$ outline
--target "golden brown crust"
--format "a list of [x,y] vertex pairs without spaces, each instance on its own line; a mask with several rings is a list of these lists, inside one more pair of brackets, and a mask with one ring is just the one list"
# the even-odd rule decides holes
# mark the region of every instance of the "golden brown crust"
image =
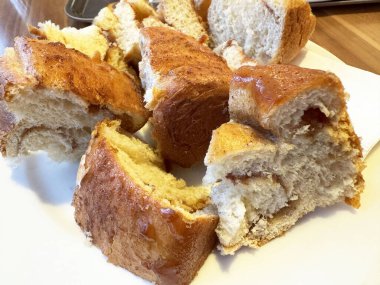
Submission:
[[220,126],[220,127],[213,131],[212,137],[205,161],[205,164],[208,165],[216,163],[220,159],[225,159],[228,154],[228,156],[245,151],[256,151],[260,148],[267,148],[273,143],[266,138],[260,133],[248,126],[233,122],[229,122]]
[[57,89],[63,91],[68,91],[72,92],[91,105],[95,105],[107,108],[117,115],[128,119],[124,123],[128,130],[134,132],[143,126],[148,116],[148,112],[143,106],[141,93],[136,84],[125,74],[116,70],[106,63],[94,61],[76,50],[65,48],[61,43],[51,43],[39,40],[23,38],[16,38],[15,43],[15,49],[22,63],[27,74],[36,79],[36,87],[41,88]]
[[[183,167],[189,167],[195,163],[203,159],[209,144],[213,130],[229,120],[228,107],[228,97],[229,91],[227,77],[224,82],[218,81],[218,78],[213,78],[205,68],[200,66],[179,68],[172,72],[163,85],[167,86],[165,95],[165,99],[160,101],[153,112],[153,135],[158,144],[158,147],[165,158],[175,162]],[[199,81],[191,79],[191,74],[204,75],[203,80]],[[190,77],[186,79],[180,75],[185,73]]]
[[[165,75],[175,68],[183,66],[196,66],[200,64],[206,64],[211,67],[215,67],[219,69],[218,74],[230,73],[230,72],[224,60],[213,52],[211,49],[201,44],[193,38],[175,30],[163,27],[148,27],[142,29],[141,32],[146,47],[144,51],[146,54],[142,56],[150,57],[150,64],[153,70],[161,75]],[[200,75],[196,79],[202,79]],[[192,76],[197,76],[196,74],[192,74]]]
[[231,77],[231,72],[223,59],[216,55],[209,49],[192,38],[181,33],[170,29],[158,27],[142,29],[142,33],[145,40],[144,57],[149,57],[151,67],[154,73],[160,76],[158,81],[153,90],[153,118],[154,136],[164,157],[186,168],[203,159],[210,141],[212,131],[220,125],[229,120],[227,106],[229,94],[229,84]]
[[199,216],[192,219],[186,218],[181,212],[162,206],[160,202],[151,197],[133,181],[118,163],[115,152],[104,137],[94,132],[92,141],[84,163],[85,173],[74,195],[75,219],[85,233],[89,233],[93,243],[100,248],[112,263],[121,266],[142,277],[158,284],[189,284],[196,274],[215,245],[216,239],[214,230],[218,221],[217,216]]
[[[303,68],[292,65],[269,65],[267,66],[245,66],[236,71],[233,76],[231,84],[230,108],[231,118],[237,121],[242,122],[246,121],[245,117],[249,113],[253,120],[257,122],[264,128],[270,128],[270,117],[288,103],[297,98],[300,94],[308,92],[315,89],[322,89],[332,91],[336,96],[336,100],[339,100],[342,108],[345,96],[343,87],[339,79],[333,74],[325,71]],[[237,109],[231,105],[240,100],[246,101],[247,110]],[[245,96],[248,98],[241,98]]]
[[281,39],[281,45],[276,54],[271,61],[271,63],[289,63],[299,52],[306,44],[309,39],[314,31],[316,23],[316,17],[312,13],[309,3],[304,1],[294,0],[288,1],[288,6],[286,16],[285,16],[283,32]]

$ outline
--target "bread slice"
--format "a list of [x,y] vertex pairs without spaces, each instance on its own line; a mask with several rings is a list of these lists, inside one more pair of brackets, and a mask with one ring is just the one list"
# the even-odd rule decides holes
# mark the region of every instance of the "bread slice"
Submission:
[[256,60],[252,58],[245,55],[243,50],[235,40],[230,40],[220,45],[214,49],[214,52],[225,59],[229,68],[233,71],[235,71],[241,67],[244,66],[255,66],[258,64]]
[[223,59],[218,56],[207,47],[201,44],[191,37],[177,31],[167,28],[156,27],[142,29],[141,45],[143,58],[139,65],[141,81],[146,90],[144,98],[148,109],[153,110],[153,135],[164,157],[182,166],[187,167],[203,159],[211,137],[212,130],[229,120],[227,105],[231,72]]
[[164,171],[162,158],[148,146],[132,136],[119,133],[120,122],[115,121],[105,121],[97,125],[93,133],[91,142],[86,154],[82,159],[78,174],[77,187],[73,201],[76,222],[91,239],[93,244],[99,247],[111,263],[122,267],[156,284],[189,284],[215,245],[216,239],[215,230],[218,220],[217,215],[209,214],[205,208],[209,202],[209,190],[204,187],[188,187],[183,180],[179,180]]
[[206,31],[205,26],[195,10],[194,4],[192,0],[184,0],[180,1],[174,0],[160,0],[158,8],[158,12],[161,14],[165,21],[167,23],[183,33],[192,37],[202,43],[209,44],[209,37]]
[[53,23],[49,20],[38,24],[38,28],[29,25],[29,30],[32,34],[36,35],[41,39],[45,39],[52,42],[59,42],[63,44],[69,48],[73,48],[85,54],[91,58],[97,58],[99,57],[102,61],[105,57],[106,53],[108,49],[108,43],[107,38],[103,35],[101,30],[99,27],[92,25],[81,29],[77,29],[73,27],[66,27],[62,29],[57,25]]
[[149,114],[143,106],[140,90],[132,79],[105,63],[100,63],[93,60],[73,49],[67,49],[62,44],[26,38],[16,38],[14,48],[9,48],[0,60],[0,83],[2,92],[0,98],[4,108],[12,115],[6,118],[13,118],[0,123],[8,125],[7,130],[1,137],[1,147],[3,155],[11,157],[27,154],[31,151],[40,150],[47,150],[52,158],[58,160],[79,158],[85,151],[90,135],[91,130],[98,121],[104,118],[118,118],[122,120],[123,128],[134,133],[144,125]]
[[[220,221],[216,231],[220,241],[222,254],[232,254],[242,246],[259,247],[289,230],[301,217],[319,207],[325,207],[343,201],[355,207],[360,206],[360,194],[365,186],[361,172],[363,168],[362,152],[359,140],[352,127],[346,109],[342,85],[335,76],[326,72],[308,70],[293,66],[288,67],[279,65],[263,67],[244,67],[237,71],[231,85],[231,116],[237,121],[246,123],[246,118],[252,118],[249,122],[254,128],[234,122],[224,124],[214,132],[205,161],[207,171],[203,182],[212,184],[212,199],[218,210]],[[232,115],[243,103],[249,106],[242,112],[248,112],[242,121],[240,116]],[[282,119],[272,120],[277,116],[276,112],[284,112]],[[281,81],[287,73],[287,84]],[[256,116],[259,112],[263,117]]]
[[236,40],[239,45],[243,47],[245,54],[256,59],[260,64],[281,63],[288,63],[296,56],[302,47],[304,47],[314,30],[316,21],[309,4],[304,0],[263,1],[253,0],[213,0],[208,11],[208,23],[211,36],[216,46],[229,40]]

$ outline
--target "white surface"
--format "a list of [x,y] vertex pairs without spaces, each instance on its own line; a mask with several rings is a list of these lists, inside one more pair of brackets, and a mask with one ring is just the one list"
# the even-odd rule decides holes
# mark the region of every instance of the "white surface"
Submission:
[[[99,250],[87,242],[73,218],[73,209],[70,205],[74,186],[77,165],[67,163],[57,164],[51,161],[43,154],[24,159],[17,167],[10,167],[4,160],[0,158],[0,284],[129,284],[148,284],[147,282],[120,268],[109,264]],[[243,249],[234,256],[223,257],[216,253],[210,255],[193,284],[335,284],[355,285],[360,284],[380,284],[380,191],[380,147],[376,147],[367,158],[367,167],[364,173],[366,188],[362,198],[362,207],[357,211],[345,205],[339,205],[326,209],[320,209],[304,218],[291,231],[258,250]],[[380,82],[378,76],[347,66],[315,45],[309,43],[308,51],[301,54],[294,62],[304,66],[330,70],[339,75],[351,96],[349,110],[356,130],[363,139],[364,146],[368,149],[380,135]]]

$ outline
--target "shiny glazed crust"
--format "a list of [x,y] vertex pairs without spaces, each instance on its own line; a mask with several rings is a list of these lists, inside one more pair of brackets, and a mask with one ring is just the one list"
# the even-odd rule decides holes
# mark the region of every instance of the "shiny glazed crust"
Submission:
[[91,238],[93,243],[101,249],[111,263],[125,268],[141,277],[158,284],[189,284],[203,264],[216,243],[216,236],[214,231],[218,221],[218,217],[206,215],[189,217],[179,211],[163,206],[159,201],[152,198],[130,178],[118,162],[114,151],[107,142],[107,138],[100,136],[95,129],[89,148],[82,164],[82,175],[75,193],[73,201],[76,222]]
[[2,86],[4,96],[6,101],[13,100],[7,94],[7,87],[13,85],[24,83],[26,76],[28,77],[27,84],[32,88],[45,88],[72,92],[89,104],[103,108],[107,108],[123,120],[123,126],[129,131],[134,132],[143,126],[147,120],[148,114],[147,110],[143,107],[141,92],[135,82],[123,73],[116,70],[106,63],[94,61],[76,50],[65,48],[65,46],[59,43],[50,43],[45,41],[25,38],[15,38],[15,49],[16,53],[20,59],[27,76],[16,73],[12,70],[1,68],[0,75],[0,82]]
[[232,119],[238,122],[245,122],[254,125],[258,123],[262,128],[276,132],[278,122],[274,121],[275,114],[283,108],[287,108],[288,103],[299,98],[300,94],[313,90],[321,89],[328,90],[337,95],[334,100],[337,101],[337,107],[343,108],[345,96],[344,90],[340,81],[336,75],[325,71],[303,68],[293,65],[269,65],[267,66],[246,66],[242,67],[235,72],[231,81],[229,105],[230,114]]

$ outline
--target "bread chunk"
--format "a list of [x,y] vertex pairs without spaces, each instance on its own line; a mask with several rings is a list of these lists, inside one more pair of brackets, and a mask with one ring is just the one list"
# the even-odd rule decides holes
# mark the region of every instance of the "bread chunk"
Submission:
[[96,123],[104,118],[118,118],[122,120],[123,127],[130,132],[134,132],[141,128],[147,120],[148,113],[143,104],[140,90],[132,79],[105,63],[94,61],[76,50],[64,48],[63,44],[25,38],[16,38],[14,48],[9,48],[0,60],[0,83],[2,92],[0,97],[5,111],[11,114],[12,120],[5,120],[0,124],[9,124],[8,130],[1,135],[1,146],[3,155],[11,157],[22,155],[26,155],[31,151],[46,150],[52,158],[57,160],[78,159],[84,152],[90,137],[91,130]]
[[158,284],[189,284],[213,248],[216,241],[215,228],[218,221],[217,216],[207,213],[206,207],[209,203],[209,189],[204,187],[188,187],[183,180],[179,180],[164,170],[162,158],[147,145],[132,136],[119,133],[120,122],[115,121],[104,121],[95,127],[87,153],[82,159],[78,173],[77,188],[74,195],[75,219],[84,232],[89,235],[92,241],[108,258],[109,262],[127,269],[143,278]]
[[99,58],[102,60],[104,60],[106,53],[108,49],[108,43],[107,38],[103,35],[101,30],[99,27],[92,25],[81,29],[77,29],[73,27],[66,27],[62,29],[57,25],[53,23],[49,20],[38,24],[38,28],[31,26],[29,27],[29,31],[33,34],[38,36],[40,39],[44,39],[53,42],[59,42],[63,44],[69,48],[73,48],[83,53],[91,58]]
[[227,105],[229,93],[229,84],[231,77],[231,72],[223,59],[218,56],[209,49],[192,38],[172,29],[158,27],[142,29],[141,45],[143,58],[139,65],[141,81],[146,91],[144,97],[147,108],[153,111],[153,135],[164,157],[184,167],[188,167],[199,161],[203,160],[210,140],[212,131],[223,123],[229,120]]
[[269,65],[271,66],[243,67],[234,73],[231,85],[229,104],[229,109],[231,117],[234,121],[243,123],[268,130],[279,137],[289,138],[302,132],[307,132],[310,119],[314,123],[330,121],[336,123],[339,119],[340,114],[345,105],[345,96],[344,89],[338,77],[331,73],[319,70],[307,69],[292,65]]
[[[231,98],[230,105],[235,122],[226,123],[214,131],[205,162],[208,168],[203,181],[212,185],[212,199],[218,210],[220,221],[216,231],[219,237],[222,254],[232,254],[242,246],[259,247],[289,230],[301,217],[319,207],[325,207],[344,201],[354,207],[360,207],[360,194],[364,189],[362,151],[360,142],[353,129],[346,110],[343,87],[335,76],[326,72],[274,65],[274,66],[243,67],[234,75],[231,87]],[[239,106],[238,101],[249,105],[236,116]],[[287,85],[281,82],[286,79],[283,71],[287,72]],[[282,113],[281,119],[277,118],[278,112]],[[243,125],[246,122],[252,126]]]
[[160,21],[159,16],[153,8],[144,0],[122,0],[114,5],[109,5],[101,10],[94,20],[94,24],[98,26],[107,33],[109,40],[117,45],[123,52],[125,61],[133,65],[137,66],[137,64],[141,59],[141,55],[139,41],[140,28],[143,27],[142,21],[143,22],[145,18],[155,18],[146,22],[149,23],[155,20],[156,26]]
[[196,12],[194,4],[192,0],[184,0],[180,1],[172,0],[160,0],[158,7],[158,11],[162,16],[164,18],[165,22],[172,26],[176,29],[187,35],[192,37],[198,41],[208,44],[209,42],[209,37],[206,31],[205,26],[202,21],[200,17]]
[[309,4],[304,0],[258,1],[260,0],[213,0],[208,11],[208,23],[211,37],[215,44],[217,46],[229,40],[236,40],[247,55],[257,60],[260,64],[281,63],[289,63],[298,53],[302,47],[304,47],[314,30],[316,21]]

